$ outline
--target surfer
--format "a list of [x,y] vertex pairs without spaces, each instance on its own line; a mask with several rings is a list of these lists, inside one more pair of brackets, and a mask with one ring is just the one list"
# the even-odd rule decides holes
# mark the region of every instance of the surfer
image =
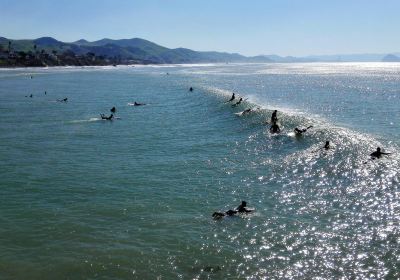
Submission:
[[46,94],[44,95],[47,95],[47,91],[43,92]]
[[294,130],[294,131],[298,137],[299,136],[302,135],[304,133],[309,129],[313,127],[312,125],[310,126],[309,126],[306,128],[300,128],[296,127]]
[[193,88],[191,86],[189,90],[191,93],[193,90]]
[[67,102],[68,100],[68,98],[65,98],[57,101],[61,102]]
[[113,113],[117,112],[116,111],[116,108],[114,107],[113,107],[109,110]]
[[104,120],[112,120],[114,117],[112,113],[109,117],[107,117],[103,114],[100,114],[101,118]]
[[280,127],[279,126],[276,121],[274,122],[273,123],[270,128],[270,133],[280,133],[281,131]]
[[247,203],[246,201],[242,201],[240,205],[234,210],[229,210],[225,212],[214,212],[211,216],[215,219],[220,219],[226,216],[234,216],[235,214],[242,213],[249,213],[254,211],[254,209],[250,209],[246,207]]
[[239,101],[232,105],[232,107],[235,107],[239,105],[239,103],[240,105],[243,100],[244,99],[240,98]]
[[31,95],[28,97],[33,98],[33,94],[29,94]]
[[278,121],[277,114],[277,110],[274,110],[271,116],[271,123],[277,122]]
[[228,101],[225,102],[227,103],[233,101],[235,98],[235,93],[233,93],[231,97]]
[[249,209],[246,207],[247,206],[247,202],[246,201],[242,201],[241,204],[234,210],[237,211],[239,213],[249,213],[255,211],[251,209]]
[[322,147],[326,150],[327,150],[331,148],[330,145],[330,141],[326,141],[324,147]]
[[389,155],[392,153],[388,153],[382,152],[380,147],[377,147],[377,150],[374,152],[370,154],[372,160],[381,158],[382,155]]
[[137,103],[135,100],[134,105],[135,106],[140,106],[145,105],[147,104],[141,103]]
[[212,215],[213,218],[215,219],[219,219],[226,216],[232,216],[236,214],[238,212],[234,210],[229,210],[224,213],[222,212],[214,212]]
[[245,110],[240,114],[243,115],[250,113],[252,110],[252,108],[250,108]]

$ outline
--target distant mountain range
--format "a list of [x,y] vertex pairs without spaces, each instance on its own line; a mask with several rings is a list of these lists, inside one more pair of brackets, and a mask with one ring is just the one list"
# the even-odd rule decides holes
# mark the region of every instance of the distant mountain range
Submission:
[[184,48],[180,48],[170,49],[140,38],[114,40],[110,39],[103,39],[91,42],[83,39],[70,43],[62,42],[50,37],[44,37],[32,40],[14,40],[0,37],[0,66],[16,66],[91,65],[132,64],[161,64],[194,63],[223,63],[244,62],[260,63],[277,62],[281,63],[302,62],[379,61],[400,61],[399,53],[388,54],[365,54],[343,55],[329,55],[298,57],[288,56],[284,57],[276,55],[262,55],[251,57],[247,57],[236,53],[196,51]]
[[150,64],[165,64],[188,63],[207,63],[211,62],[215,63],[236,62],[272,62],[272,60],[264,56],[254,57],[247,57],[236,53],[214,52],[201,52],[183,48],[170,49],[140,38],[114,40],[110,39],[106,39],[90,42],[83,39],[70,43],[62,42],[50,37],[44,37],[33,40],[11,40],[6,38],[0,37],[0,45],[3,50],[8,50],[9,42],[11,52],[15,53],[22,52],[35,54],[36,52],[52,54],[59,56],[65,54],[71,57],[73,52],[74,56],[81,57],[90,54],[103,60],[115,64],[133,64],[137,63]]

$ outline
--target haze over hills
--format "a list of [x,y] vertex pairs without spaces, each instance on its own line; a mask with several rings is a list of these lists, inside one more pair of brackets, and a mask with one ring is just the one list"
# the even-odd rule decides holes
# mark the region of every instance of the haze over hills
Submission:
[[295,62],[336,62],[340,61],[344,62],[349,61],[399,61],[398,53],[389,54],[364,54],[342,55],[317,55],[301,57],[270,55],[262,55],[249,57],[234,53],[206,51],[196,51],[184,48],[179,48],[171,49],[140,38],[125,39],[115,40],[106,38],[92,42],[82,39],[71,43],[59,41],[51,37],[43,37],[32,40],[14,40],[0,37],[0,66],[28,66],[81,65],[100,65],[123,64],[166,64],[189,63],[218,63],[241,62],[251,62],[255,63],[276,62],[286,63]]

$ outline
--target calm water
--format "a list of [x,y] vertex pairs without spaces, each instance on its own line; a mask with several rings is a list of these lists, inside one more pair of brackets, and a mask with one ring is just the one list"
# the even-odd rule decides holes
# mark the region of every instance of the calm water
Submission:
[[[0,279],[338,279],[394,279],[400,277],[400,64],[343,64],[194,65],[163,67],[71,68],[0,70]],[[242,199],[257,210],[254,214],[214,221],[210,214],[237,207]],[[284,132],[272,137],[263,123],[276,108]],[[390,157],[363,164],[378,145],[393,153]],[[236,109],[224,103],[233,91],[249,99]],[[295,138],[291,132],[295,126],[315,125],[303,138]],[[114,105],[119,119],[112,121],[99,120],[99,113],[109,114]],[[241,117],[234,114],[250,107],[261,107],[257,112]],[[329,139],[335,148],[327,153],[318,149]],[[141,107],[128,106],[135,101],[149,104]],[[68,103],[55,102],[68,96]]]

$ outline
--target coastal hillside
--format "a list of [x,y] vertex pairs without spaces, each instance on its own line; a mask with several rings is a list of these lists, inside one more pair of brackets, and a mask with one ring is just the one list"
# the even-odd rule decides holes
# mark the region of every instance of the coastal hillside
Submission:
[[32,40],[16,40],[0,37],[0,66],[46,66],[85,65],[103,65],[126,64],[166,64],[189,63],[211,63],[246,62],[273,62],[269,58],[261,56],[257,57],[248,57],[233,53],[215,52],[201,52],[183,48],[170,49],[140,38],[114,40],[110,39],[106,39],[90,42],[83,39],[70,43],[59,41],[50,37],[44,37]]
[[241,55],[237,53],[195,51],[187,48],[179,48],[171,49],[157,44],[150,41],[138,38],[114,40],[105,38],[100,40],[90,42],[84,39],[73,42],[63,42],[50,37],[43,37],[32,40],[16,40],[0,37],[0,67],[53,66],[75,66],[131,64],[179,64],[202,63],[267,63],[271,62],[282,63],[328,62],[400,62],[399,53],[388,54],[363,54],[331,55],[314,55],[302,57],[270,55],[261,55],[249,57]]

